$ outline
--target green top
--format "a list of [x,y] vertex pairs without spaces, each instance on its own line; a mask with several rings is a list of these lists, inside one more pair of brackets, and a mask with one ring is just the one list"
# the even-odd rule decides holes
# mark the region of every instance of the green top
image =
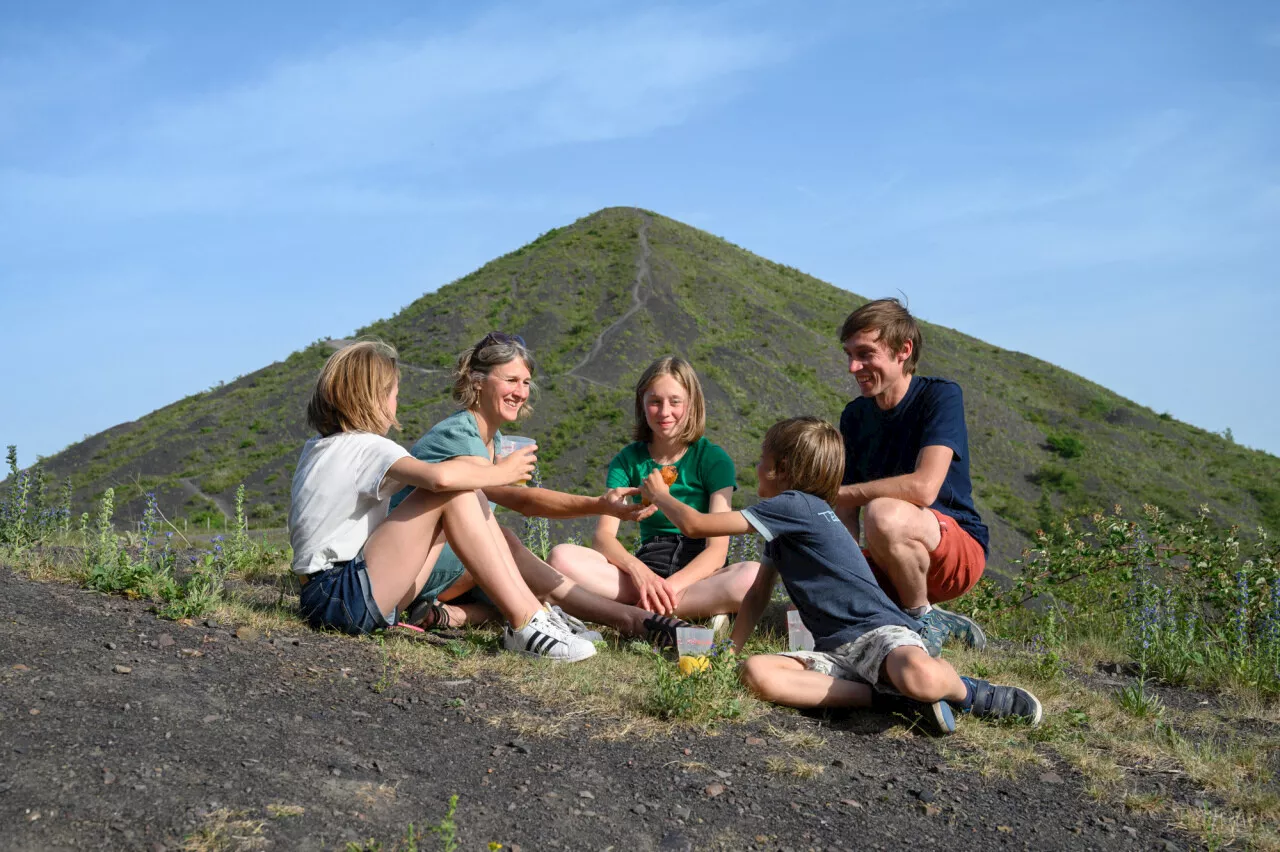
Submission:
[[[472,456],[494,460],[480,436],[477,422],[473,413],[465,409],[457,412],[436,424],[420,439],[414,444],[410,451],[415,458],[431,463],[437,463],[461,456]],[[394,509],[413,489],[407,486],[392,497],[390,509]],[[502,441],[502,434],[498,430],[494,436],[495,447]]]
[[[675,465],[679,474],[676,482],[670,486],[670,492],[677,500],[703,513],[708,512],[710,495],[722,488],[735,488],[735,469],[733,461],[725,451],[704,436],[693,443]],[[634,442],[624,447],[609,463],[606,488],[625,487],[637,487],[652,470],[661,466],[654,462],[645,443]],[[679,530],[659,511],[640,522],[641,540],[645,541],[657,535],[679,534]]]

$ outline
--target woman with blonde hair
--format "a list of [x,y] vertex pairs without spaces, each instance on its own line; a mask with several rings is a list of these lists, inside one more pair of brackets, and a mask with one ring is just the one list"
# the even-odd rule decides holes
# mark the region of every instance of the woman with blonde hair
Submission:
[[[599,595],[681,618],[703,618],[736,612],[760,568],[755,561],[726,566],[729,537],[687,538],[660,511],[640,520],[641,544],[633,555],[618,540],[619,519],[607,516],[600,517],[591,548],[563,544],[553,549],[549,561],[552,567]],[[638,488],[652,470],[663,469],[673,497],[701,512],[729,512],[735,483],[734,463],[725,451],[705,437],[705,402],[698,377],[686,359],[668,355],[650,364],[635,386],[633,442],[622,449],[608,465],[608,488]]]
[[[485,505],[475,497],[477,488],[528,481],[537,461],[531,448],[515,452],[493,465],[478,466],[459,459],[436,463],[420,461],[384,435],[397,421],[399,377],[396,350],[380,341],[360,341],[331,355],[320,373],[307,410],[307,420],[319,433],[305,443],[293,478],[289,527],[294,556],[292,568],[301,581],[300,611],[312,625],[358,634],[396,627],[399,612],[414,601],[431,578],[448,539],[478,585],[485,590],[506,621],[502,643],[505,649],[561,661],[579,661],[595,654],[593,643],[572,635],[542,605],[504,555],[499,541],[489,534]],[[388,515],[390,497],[404,485],[416,489]]]

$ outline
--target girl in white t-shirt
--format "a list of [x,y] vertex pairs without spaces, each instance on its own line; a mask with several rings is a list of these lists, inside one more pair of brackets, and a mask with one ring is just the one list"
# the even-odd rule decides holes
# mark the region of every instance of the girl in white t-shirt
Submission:
[[[507,620],[502,644],[509,650],[565,661],[582,660],[595,654],[594,645],[571,634],[541,603],[499,550],[503,544],[490,533],[487,502],[479,489],[529,480],[536,462],[534,448],[521,449],[493,465],[476,465],[459,458],[433,464],[421,461],[384,435],[392,425],[397,427],[398,364],[395,349],[379,341],[360,341],[333,354],[322,369],[307,409],[308,422],[320,433],[305,443],[293,480],[289,527],[294,556],[293,569],[301,579],[300,610],[311,624],[358,634],[394,626],[398,611],[413,601],[428,579],[446,540]],[[416,488],[390,515],[387,511],[391,495],[407,484]]]

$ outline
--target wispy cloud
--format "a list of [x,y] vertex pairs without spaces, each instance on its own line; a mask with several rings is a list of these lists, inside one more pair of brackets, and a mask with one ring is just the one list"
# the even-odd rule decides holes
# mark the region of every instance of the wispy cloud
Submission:
[[[226,209],[265,202],[310,205],[352,201],[396,209],[414,203],[404,181],[467,161],[535,148],[642,136],[681,123],[739,90],[741,75],[785,57],[789,46],[775,33],[739,30],[708,14],[670,9],[624,15],[559,30],[522,11],[507,9],[454,32],[352,44],[320,54],[285,59],[256,78],[230,83],[201,97],[153,105],[124,117],[118,134],[105,131],[83,148],[94,148],[90,166],[74,155],[0,174],[11,204],[139,215]],[[28,73],[0,68],[0,115],[21,121],[25,104],[48,98]],[[78,63],[63,56],[54,74],[75,79],[103,61],[101,55]],[[398,190],[379,191],[378,172],[395,171]],[[143,63],[134,68],[137,74],[157,73]]]

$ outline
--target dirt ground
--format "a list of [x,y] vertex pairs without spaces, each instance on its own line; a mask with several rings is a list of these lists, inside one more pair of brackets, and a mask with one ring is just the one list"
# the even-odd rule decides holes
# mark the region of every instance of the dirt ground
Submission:
[[[865,714],[837,724],[778,711],[764,721],[661,741],[592,739],[591,719],[572,720],[577,736],[530,740],[494,721],[510,711],[554,715],[492,681],[431,679],[406,673],[388,688],[376,649],[367,643],[304,631],[267,637],[234,624],[185,626],[156,618],[143,604],[52,583],[37,583],[0,569],[0,850],[337,849],[373,838],[394,849],[411,821],[420,827],[437,822],[456,792],[459,849],[482,850],[497,842],[508,850],[873,849],[993,848],[1044,849],[1186,849],[1196,844],[1158,819],[1100,806],[1082,792],[1080,777],[1063,765],[1017,781],[990,780],[946,766],[933,741],[918,735],[885,736],[894,721]],[[813,751],[797,752],[778,731],[818,731],[827,742]],[[782,774],[779,765],[797,756],[823,770],[811,779]],[[427,837],[420,849],[441,849],[439,838]]]

